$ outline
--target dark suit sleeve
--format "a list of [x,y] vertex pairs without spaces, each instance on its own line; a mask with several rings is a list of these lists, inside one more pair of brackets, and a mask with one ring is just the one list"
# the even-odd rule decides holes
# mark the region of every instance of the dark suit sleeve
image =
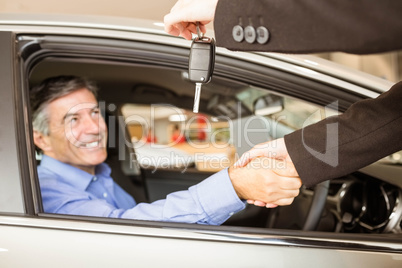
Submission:
[[[374,53],[393,50],[402,49],[402,1],[394,0],[327,0],[323,1],[311,0],[219,0],[215,15],[214,26],[217,45],[233,50],[245,50],[290,53],[309,53],[333,51],[339,51],[360,54]],[[232,36],[232,28],[240,23],[243,28],[251,24],[254,28],[261,26],[266,27],[270,34],[270,39],[266,44],[248,43],[244,40],[240,42],[235,42]]]
[[[242,50],[293,53],[311,53],[333,51],[339,51],[360,54],[383,52],[402,48],[402,1],[388,0],[327,0],[323,1],[311,0],[219,0],[215,16],[214,26],[217,45],[233,50]],[[328,179],[336,178],[357,170],[396,151],[402,150],[402,81],[376,99],[361,101],[353,105],[342,115],[329,118],[285,136],[285,142],[289,153],[304,184],[310,186]],[[265,44],[239,42],[233,41],[232,28],[239,23],[244,27],[251,25],[255,28],[263,26],[269,30],[271,39]]]
[[343,114],[339,116],[330,117],[326,119],[285,136],[286,147],[304,184],[310,186],[328,179],[336,178],[353,172],[390,154],[402,149],[402,82],[398,82],[388,91],[382,94],[378,98],[360,101],[354,104]]

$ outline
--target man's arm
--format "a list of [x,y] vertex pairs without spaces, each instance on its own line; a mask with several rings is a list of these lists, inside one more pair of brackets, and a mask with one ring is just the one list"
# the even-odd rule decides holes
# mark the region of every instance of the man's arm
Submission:
[[284,175],[294,173],[294,168],[279,163],[275,164],[272,160],[267,158],[266,160],[258,159],[252,161],[245,168],[235,168],[230,170],[230,177],[227,169],[219,172],[185,191],[181,191],[170,194],[164,199],[149,204],[141,203],[129,209],[118,208],[94,196],[87,192],[78,190],[66,184],[62,186],[58,185],[52,178],[52,173],[39,173],[41,183],[40,183],[44,209],[48,213],[53,213],[133,219],[193,223],[217,225],[221,224],[235,213],[243,209],[245,205],[242,199],[256,199],[268,203],[283,205],[290,204],[299,193],[301,182],[298,177],[287,177],[278,175],[269,169],[281,169]]
[[[330,51],[340,51],[358,54],[374,53],[402,49],[402,42],[400,32],[402,21],[400,17],[402,10],[402,2],[393,0],[374,1],[370,0],[329,0],[325,1],[307,0],[289,0],[285,1],[269,0],[179,0],[168,14],[164,18],[166,33],[190,39],[196,32],[195,24],[198,20],[204,33],[206,29],[205,25],[213,21],[217,45],[233,50],[241,50],[275,52],[292,53],[312,53]],[[244,28],[249,25],[255,28],[262,26],[269,30],[270,37],[267,43],[263,44],[256,42],[250,44],[244,40],[240,42],[235,41],[232,34],[233,26],[240,25]]]
[[[314,185],[325,180],[336,178],[346,175],[376,161],[392,153],[402,150],[402,82],[399,82],[389,90],[375,99],[364,100],[353,104],[343,115],[331,117],[285,136],[286,147],[293,162],[304,184],[308,186]],[[331,126],[336,127],[338,135],[334,135],[330,131]]]
[[[221,0],[210,9],[216,9],[213,17],[203,13],[199,15],[191,11],[196,0],[179,0],[175,9],[165,17],[165,27],[168,28],[179,21],[192,22],[198,21],[201,15],[214,22],[217,45],[234,50],[243,50],[294,53],[302,53],[332,51],[342,51],[360,54],[389,51],[402,48],[402,38],[400,32],[402,21],[400,17],[402,10],[402,2],[392,0],[376,1],[364,0],[348,1],[330,0],[326,1],[300,0],[279,1],[273,0]],[[290,152],[281,153],[294,161],[296,168],[305,184],[310,185],[351,172],[400,149],[401,136],[400,107],[400,95],[401,87],[400,82],[387,94],[378,99],[356,104],[342,116],[328,119],[286,136],[286,146]],[[233,39],[232,32],[233,27],[240,24],[244,28],[250,24],[255,28],[262,26],[266,27],[270,33],[270,38],[266,44],[237,42]],[[334,167],[316,157],[326,153],[327,127],[328,123],[339,124],[339,148],[329,148],[328,156],[338,149],[339,162]],[[265,152],[259,148],[255,148],[245,157],[248,162],[247,156],[270,155],[277,148],[270,148],[271,152]],[[373,130],[374,125],[376,131],[365,136],[367,128]],[[315,157],[310,153],[315,151]],[[384,125],[382,121],[389,122]],[[210,0],[204,0],[210,4]],[[361,158],[358,162],[355,158]]]
[[249,151],[243,154],[236,165],[241,166],[248,163],[251,159],[261,156],[269,156],[292,161],[304,185],[311,186],[326,180],[346,175],[397,151],[402,150],[402,82],[398,82],[388,91],[382,94],[378,98],[360,101],[351,106],[344,114],[328,118],[287,135],[284,138],[257,145]]

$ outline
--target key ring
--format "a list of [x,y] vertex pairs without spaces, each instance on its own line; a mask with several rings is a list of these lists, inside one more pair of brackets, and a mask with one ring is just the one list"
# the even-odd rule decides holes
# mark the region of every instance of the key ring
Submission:
[[199,25],[199,21],[196,22],[196,28],[198,37],[201,41],[203,38],[203,34],[200,29]]

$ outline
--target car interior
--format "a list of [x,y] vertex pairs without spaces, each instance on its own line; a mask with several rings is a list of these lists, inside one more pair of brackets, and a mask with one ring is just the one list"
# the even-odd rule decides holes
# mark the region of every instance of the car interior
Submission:
[[[217,55],[214,75],[211,82],[202,86],[199,114],[193,112],[194,92],[195,85],[188,78],[187,64],[188,48],[175,47],[166,45],[80,37],[42,36],[39,43],[27,38],[23,48],[25,64],[23,72],[27,76],[26,87],[31,88],[47,78],[60,75],[75,75],[85,77],[95,82],[99,89],[99,103],[109,130],[108,157],[106,161],[111,166],[113,179],[139,202],[154,202],[172,192],[186,189],[216,172],[232,165],[240,155],[259,143],[281,137],[325,117],[338,114],[363,97],[355,93],[347,92],[335,86],[251,62],[246,62],[223,55]],[[302,187],[300,194],[291,205],[269,209],[248,205],[246,209],[234,215],[223,225],[232,226],[317,231],[340,233],[401,233],[402,181],[398,181],[395,175],[399,164],[387,158],[364,169],[310,188]],[[325,109],[328,104],[336,101],[338,109]],[[181,133],[180,141],[174,133],[177,129]]]

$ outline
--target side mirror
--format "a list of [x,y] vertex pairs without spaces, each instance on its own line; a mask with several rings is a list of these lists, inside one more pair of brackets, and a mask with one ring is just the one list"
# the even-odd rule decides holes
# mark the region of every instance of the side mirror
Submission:
[[266,95],[258,98],[254,103],[254,114],[257,115],[264,116],[273,114],[282,111],[284,108],[284,102],[282,97],[276,95],[268,94]]

